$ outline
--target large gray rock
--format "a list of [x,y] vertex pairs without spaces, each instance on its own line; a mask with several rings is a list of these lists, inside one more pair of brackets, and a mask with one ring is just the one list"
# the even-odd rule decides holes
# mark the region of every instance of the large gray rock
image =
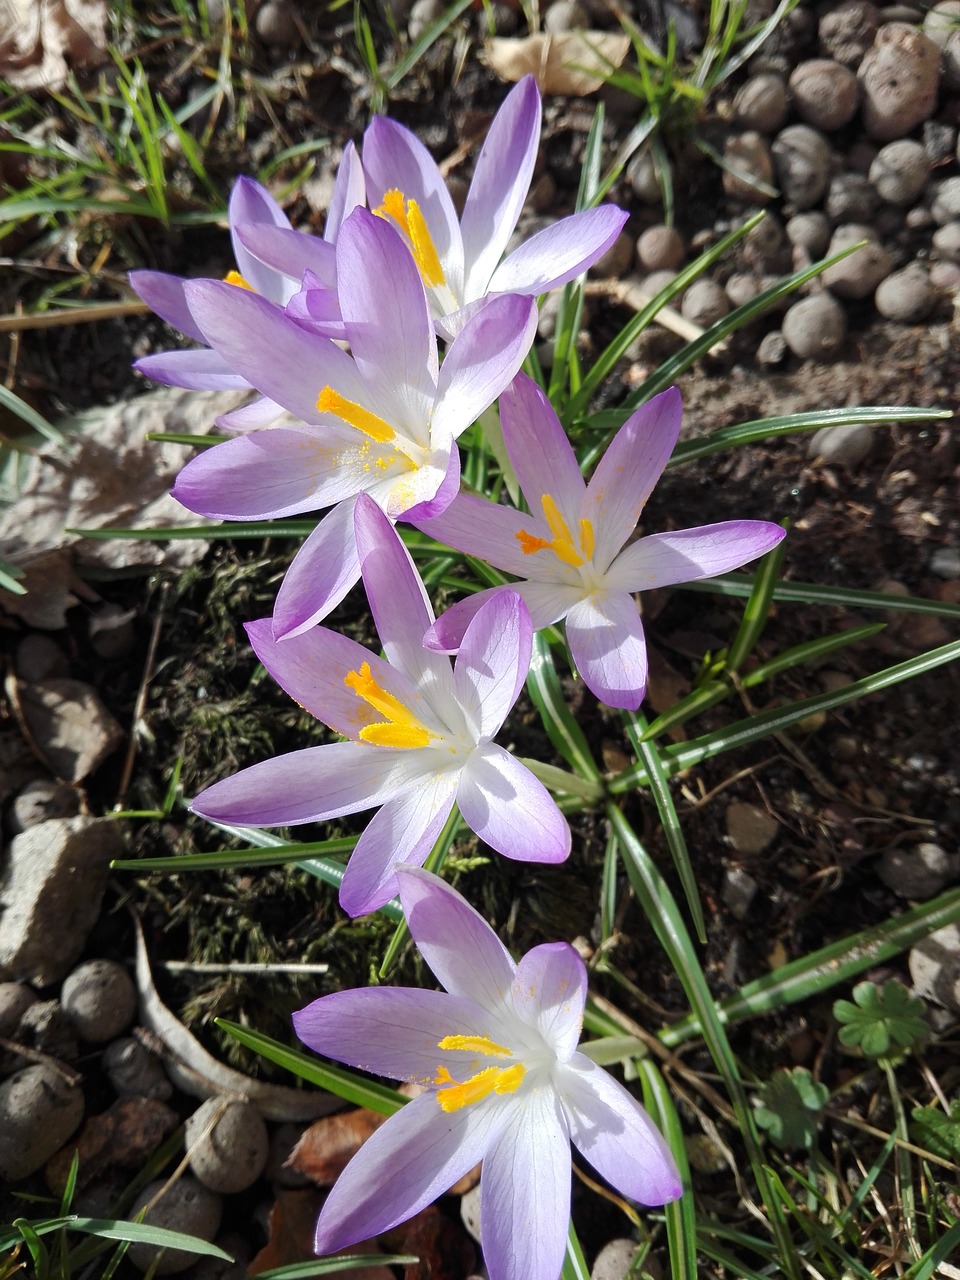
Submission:
[[0,981],[27,981],[41,987],[60,981],[76,962],[97,919],[111,861],[120,855],[122,847],[119,825],[109,820],[81,816],[49,820],[30,828],[10,841],[0,881]]
[[20,697],[23,714],[35,742],[51,767],[60,778],[73,782],[81,781],[96,770],[125,737],[124,731],[92,687],[82,682],[66,678],[51,678],[32,685],[21,685]]
[[83,1118],[84,1108],[83,1095],[79,1085],[71,1083],[51,1065],[40,1064],[27,1067],[0,1084],[0,1177],[13,1181],[27,1177],[41,1167],[75,1131]]

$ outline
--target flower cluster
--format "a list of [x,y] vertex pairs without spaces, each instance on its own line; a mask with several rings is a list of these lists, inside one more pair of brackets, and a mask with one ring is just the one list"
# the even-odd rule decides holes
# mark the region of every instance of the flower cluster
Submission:
[[[516,965],[491,930],[459,895],[421,867],[454,807],[479,838],[506,857],[556,864],[571,851],[571,829],[541,780],[495,740],[528,676],[534,631],[564,619],[572,665],[595,696],[613,707],[638,709],[648,680],[645,644],[635,593],[736,568],[775,546],[784,531],[764,521],[740,520],[633,539],[641,512],[677,441],[682,413],[676,389],[656,397],[628,418],[586,484],[573,449],[545,393],[521,370],[537,329],[537,296],[578,276],[614,242],[627,216],[609,204],[562,219],[507,254],[532,176],[540,129],[540,95],[529,76],[509,92],[479,155],[460,219],[435,162],[412,133],[386,118],[373,120],[358,151],[346,148],[323,238],[297,232],[263,187],[241,178],[230,200],[230,230],[237,268],[220,282],[135,272],[133,286],[159,314],[201,346],[149,356],[138,367],[160,381],[193,388],[251,388],[258,398],[217,420],[231,435],[184,466],[173,493],[185,506],[206,516],[243,521],[325,511],[283,578],[273,614],[246,627],[253,649],[275,681],[341,739],[256,764],[198,794],[192,809],[217,822],[267,826],[319,822],[375,808],[346,868],[339,901],[351,916],[377,909],[398,893],[411,933],[447,993],[376,989],[328,995],[295,1016],[301,1039],[331,1056],[426,1088],[368,1142],[326,1201],[318,1229],[317,1251],[328,1252],[388,1228],[415,1212],[483,1158],[482,1235],[491,1280],[554,1280],[560,1270],[570,1195],[569,1141],[624,1194],[649,1205],[681,1194],[676,1167],[658,1131],[630,1095],[577,1050],[586,990],[585,966],[566,942],[536,947]],[[515,582],[459,601],[438,619],[395,523],[400,520],[513,576]],[[461,489],[458,437],[498,401],[505,447],[527,509],[512,508]],[[361,578],[384,656],[321,623]]]

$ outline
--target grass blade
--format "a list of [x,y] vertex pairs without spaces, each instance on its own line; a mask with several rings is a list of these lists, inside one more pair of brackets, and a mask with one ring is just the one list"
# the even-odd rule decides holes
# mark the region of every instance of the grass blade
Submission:
[[659,1068],[648,1056],[635,1063],[642,1088],[645,1107],[665,1137],[676,1160],[684,1190],[680,1199],[664,1206],[664,1212],[670,1261],[670,1280],[697,1280],[697,1230],[694,1199],[682,1128],[671,1096]]
[[526,688],[540,715],[547,733],[554,745],[573,770],[589,781],[601,781],[601,773],[593,758],[583,733],[571,714],[563,698],[549,645],[541,632],[533,636],[533,651],[531,665],[526,684]]

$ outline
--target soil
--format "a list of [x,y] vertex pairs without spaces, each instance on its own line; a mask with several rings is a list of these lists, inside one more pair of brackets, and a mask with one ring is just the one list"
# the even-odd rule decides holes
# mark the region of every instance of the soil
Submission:
[[[718,998],[795,957],[902,912],[905,904],[875,874],[876,859],[886,850],[932,840],[953,854],[960,846],[960,672],[952,665],[836,711],[796,736],[764,742],[702,765],[673,785],[707,920],[705,969]],[[134,776],[122,804],[131,810],[161,807],[174,758],[183,755],[183,795],[270,754],[322,740],[318,728],[258,671],[240,625],[267,613],[293,544],[279,536],[261,541],[216,541],[202,564],[183,573],[116,576],[90,584],[103,600],[136,612],[130,648],[121,658],[104,659],[90,642],[88,605],[72,609],[67,630],[55,634],[75,678],[93,683],[121,725],[131,726],[142,680],[148,694]],[[960,467],[948,424],[878,427],[868,457],[851,470],[809,459],[805,435],[719,454],[667,472],[644,513],[644,532],[743,516],[791,521],[783,578],[876,590],[894,581],[912,594],[959,604],[960,584],[929,569],[935,550],[958,545]],[[143,918],[161,995],[208,1045],[247,1071],[264,1067],[210,1027],[213,1016],[226,1016],[287,1040],[289,1011],[325,991],[366,982],[393,933],[386,921],[360,929],[343,920],[331,891],[300,870],[116,876],[85,954],[129,960],[134,952],[128,905]],[[946,303],[923,326],[890,325],[861,307],[840,358],[822,365],[794,360],[775,372],[753,358],[761,329],[735,336],[722,357],[701,361],[681,376],[686,437],[771,415],[864,404],[956,408],[960,366],[951,307]],[[458,846],[459,885],[516,950],[549,938],[599,940],[596,902],[607,831],[595,814],[574,818],[574,853],[560,870],[471,860],[477,843]],[[244,148],[225,146],[216,177],[224,179],[306,133],[342,141],[360,135],[368,103],[346,27],[324,35],[327,61],[302,73],[297,58],[253,41],[253,71],[274,86],[258,98]],[[78,409],[129,395],[143,385],[128,370],[133,356],[172,345],[169,332],[150,316],[24,333],[17,353],[19,385],[45,411]],[[455,38],[439,41],[390,103],[391,114],[413,127],[441,157],[481,133],[504,89],[472,56],[457,67]],[[653,664],[650,704],[658,712],[691,686],[705,654],[724,648],[736,630],[741,602],[673,589],[643,599]],[[624,886],[612,960],[622,979],[600,978],[598,989],[651,1029],[686,1010],[682,989]],[[734,1032],[734,1048],[757,1079],[784,1065],[808,1065],[834,1088],[851,1073],[831,1038],[829,1006],[838,993]],[[839,654],[824,670],[787,673],[761,689],[761,706],[803,697],[955,639],[957,624],[930,617],[888,614],[886,631]],[[143,226],[125,230],[111,263],[221,276],[231,266],[225,233],[209,228],[166,238]],[[592,102],[554,99],[547,106],[542,152],[565,209],[572,205]],[[776,606],[756,652],[759,659],[872,617],[860,611],[784,603]],[[165,819],[129,821],[130,856],[156,856],[223,847],[215,834],[176,808]],[[564,688],[595,753],[612,772],[631,759],[620,721],[568,679]],[[164,960],[327,963],[323,976],[171,978],[157,968]],[[734,801],[757,806],[775,821],[774,835],[760,853],[739,853],[731,844],[726,811]],[[688,243],[698,233],[715,234],[717,175],[698,167],[679,227]],[[501,739],[517,753],[557,762],[529,704],[521,700]],[[677,343],[659,331],[603,392],[613,404]],[[661,867],[671,864],[652,804],[639,793],[628,800],[628,814]],[[84,785],[90,812],[106,812],[118,798],[122,752]],[[591,1255],[627,1222],[593,1202],[581,1233]],[[699,1188],[711,1212],[737,1220],[735,1189],[704,1173]],[[330,622],[373,642],[362,594],[355,593]],[[748,872],[758,887],[742,918],[724,899],[731,867]],[[91,1111],[103,1107],[109,1094],[94,1056],[82,1064]],[[628,315],[607,302],[595,312],[592,340],[600,344]],[[698,735],[747,713],[726,703],[685,728]],[[179,66],[174,47],[144,56],[151,77],[172,76]],[[363,819],[296,831],[297,839],[319,839],[363,829]],[[320,229],[322,215],[302,196],[289,205],[294,224]],[[0,618],[0,643],[9,663],[24,632],[20,622]],[[248,1195],[229,1216],[259,1248]],[[621,183],[611,197],[632,207],[636,233],[650,218]],[[409,949],[395,972],[399,981],[423,977]],[[934,1045],[927,1061],[935,1074],[947,1066],[946,1050]],[[32,288],[21,279],[0,287],[5,312],[12,307],[12,288]],[[867,976],[910,978],[897,961]],[[708,1057],[694,1048],[686,1065],[709,1073]],[[0,700],[0,725],[13,726],[12,709]],[[56,258],[55,252],[30,275],[35,285]],[[156,624],[160,643],[151,663],[146,654]],[[869,1109],[869,1089],[855,1103]]]

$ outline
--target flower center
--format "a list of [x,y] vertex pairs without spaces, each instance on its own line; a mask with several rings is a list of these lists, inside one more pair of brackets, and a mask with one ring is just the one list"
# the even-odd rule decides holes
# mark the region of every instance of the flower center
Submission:
[[522,531],[515,535],[525,556],[541,550],[551,550],[564,563],[574,568],[579,568],[593,556],[595,541],[594,532],[591,520],[583,519],[579,520],[579,550],[574,538],[553,497],[547,493],[540,498],[545,520],[554,538],[548,540]]
[[[494,1093],[500,1095],[515,1092],[522,1082],[526,1073],[523,1064],[516,1062],[507,1067],[489,1066],[462,1082],[455,1081],[445,1066],[438,1066],[434,1083],[439,1086],[437,1097],[441,1109],[450,1113],[484,1099]],[[442,1038],[437,1047],[449,1051],[462,1051],[482,1056],[511,1057],[511,1051],[486,1037],[453,1035]]]
[[331,413],[379,443],[388,443],[396,439],[396,432],[386,421],[357,403],[347,399],[328,385],[321,390],[317,400],[317,411]]
[[412,253],[424,283],[429,287],[437,287],[447,284],[438,254],[425,219],[417,202],[413,200],[405,200],[403,193],[398,188],[386,191],[382,204],[373,212],[378,216],[392,219],[406,237],[411,247]]
[[360,740],[371,744],[396,748],[409,748],[427,746],[434,737],[414,714],[401,702],[382,688],[372,676],[369,662],[364,662],[358,671],[351,671],[344,678],[345,685],[370,706],[385,716],[385,721],[364,726],[359,733]]
[[230,270],[224,278],[224,282],[237,287],[253,292],[255,292],[252,285],[245,279],[241,273],[235,270]]

